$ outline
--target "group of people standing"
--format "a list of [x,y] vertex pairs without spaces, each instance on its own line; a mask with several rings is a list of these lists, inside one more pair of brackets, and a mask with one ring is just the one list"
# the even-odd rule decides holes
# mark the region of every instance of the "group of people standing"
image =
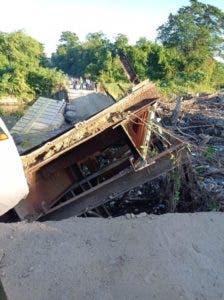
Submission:
[[84,79],[86,78],[79,77],[81,78],[72,78],[71,80],[73,88],[73,89],[78,90],[96,90],[96,83],[92,81],[88,78]]

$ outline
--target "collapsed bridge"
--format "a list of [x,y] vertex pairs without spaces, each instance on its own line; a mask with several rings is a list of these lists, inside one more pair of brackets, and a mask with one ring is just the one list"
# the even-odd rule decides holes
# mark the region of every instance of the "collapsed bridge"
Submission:
[[[155,116],[156,102],[160,97],[154,85],[147,80],[136,85],[131,92],[118,102],[108,101],[106,107],[98,106],[97,111],[93,109],[87,116],[77,116],[76,120],[67,127],[63,126],[58,130],[47,132],[45,127],[42,136],[40,129],[44,127],[40,120],[44,121],[43,114],[38,122],[34,122],[35,117],[32,117],[32,124],[28,121],[29,113],[23,117],[19,124],[20,131],[25,122],[23,138],[19,144],[19,148],[30,189],[30,194],[13,209],[20,220],[26,219],[31,221],[45,218],[57,219],[70,216],[79,216],[109,201],[138,186],[154,179],[163,174],[168,172],[175,167],[174,156],[181,164],[187,161],[187,151],[183,142],[154,123],[154,129],[152,126]],[[94,102],[75,99],[73,104],[74,112],[83,111],[79,105],[94,106]],[[55,100],[44,99],[43,113],[56,107]],[[56,101],[60,112],[66,109],[66,105],[60,101]],[[37,125],[39,134],[33,132],[33,123]],[[18,134],[18,123],[12,131]],[[29,139],[31,135],[34,140]],[[71,102],[68,106],[72,106]]]

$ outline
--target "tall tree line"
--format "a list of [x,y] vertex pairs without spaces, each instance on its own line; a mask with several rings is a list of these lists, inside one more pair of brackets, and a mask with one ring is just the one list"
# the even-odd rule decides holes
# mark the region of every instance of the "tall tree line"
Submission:
[[120,52],[125,53],[140,79],[148,78],[156,82],[165,91],[183,92],[192,91],[205,91],[224,87],[224,65],[221,59],[224,59],[224,13],[216,7],[202,3],[196,0],[190,0],[189,5],[180,8],[176,14],[170,14],[167,22],[158,28],[158,36],[156,42],[151,42],[145,38],[141,38],[133,45],[130,44],[127,37],[122,34],[118,34],[113,43],[101,32],[93,33],[88,34],[85,41],[81,42],[76,34],[68,31],[62,32],[59,45],[56,51],[52,56],[52,65],[70,75],[77,77],[82,76],[105,82],[127,81],[120,64],[119,57]]
[[85,77],[103,83],[128,83],[119,59],[119,53],[125,54],[141,81],[147,78],[155,82],[166,94],[207,91],[224,88],[224,13],[217,7],[202,3],[196,0],[190,0],[189,5],[181,7],[176,14],[170,14],[166,23],[158,27],[158,36],[155,42],[150,41],[145,38],[140,38],[134,45],[130,44],[128,38],[123,34],[118,34],[112,43],[103,32],[89,33],[84,41],[80,41],[76,33],[68,31],[62,32],[56,52],[49,59],[45,57],[43,45],[31,37],[20,31],[9,33],[0,32],[0,96],[13,95],[23,100],[29,100],[41,95],[49,97],[66,86],[66,74],[75,77]]
[[32,38],[21,31],[15,31],[17,32],[8,33],[0,32],[0,97],[5,96],[12,95],[17,97],[23,101],[29,101],[40,95],[46,96],[50,96],[52,95],[62,88],[66,86],[66,78],[61,71],[58,71],[53,68],[47,68],[48,62],[44,53],[44,49],[41,43]]

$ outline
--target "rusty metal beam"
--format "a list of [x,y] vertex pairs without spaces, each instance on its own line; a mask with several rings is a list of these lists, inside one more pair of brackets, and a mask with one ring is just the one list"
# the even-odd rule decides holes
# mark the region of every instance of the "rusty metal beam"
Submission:
[[139,84],[140,82],[139,78],[138,77],[133,68],[128,60],[127,56],[123,53],[120,53],[119,56],[121,64],[122,67],[127,77],[131,83],[135,84]]
[[[118,167],[125,163],[130,165],[129,158],[127,157],[125,158],[123,158],[116,161],[114,163],[107,166],[97,172],[93,173],[93,174],[88,176],[80,181],[76,182],[72,185],[57,198],[52,202],[51,203],[51,207],[56,203],[65,195],[77,188],[88,182],[89,182],[93,179],[98,179],[96,178],[104,174],[105,174],[110,171],[114,170]],[[50,211],[50,208],[49,209]]]
[[47,219],[55,220],[81,215],[87,211],[99,206],[107,202],[112,199],[121,195],[129,190],[152,180],[156,178],[162,174],[165,174],[171,170],[176,167],[176,166],[171,157],[171,153],[180,160],[182,164],[188,160],[188,153],[185,146],[179,144],[170,149],[164,152],[164,155],[161,154],[153,160],[151,159],[149,164],[137,170],[131,168],[127,169],[122,173],[112,178],[85,192],[84,193],[72,198],[64,203],[62,203],[48,211],[47,215],[41,219]]
[[154,85],[149,82],[145,82],[143,86],[140,83],[140,87],[135,89],[132,93],[113,105],[104,110],[86,121],[85,121],[74,126],[74,128],[42,146],[39,148],[26,155],[22,156],[23,165],[26,171],[30,170],[38,165],[43,165],[53,160],[62,154],[66,152],[80,144],[88,140],[103,131],[110,127],[112,127],[126,118],[128,111],[136,111],[136,109],[146,105],[153,104],[160,96],[157,91]]
[[[52,174],[55,170],[60,169],[59,164],[63,169],[71,165],[71,162],[75,163],[80,161],[88,157],[88,156],[92,156],[97,152],[109,146],[113,143],[115,144],[119,139],[123,138],[124,140],[125,136],[117,127],[117,130],[109,129],[101,133],[94,138],[93,138],[89,140],[85,143],[81,144],[62,155],[55,160],[54,160],[47,164],[42,167],[41,170],[52,170],[51,172]],[[38,170],[40,166],[41,165],[38,165]]]

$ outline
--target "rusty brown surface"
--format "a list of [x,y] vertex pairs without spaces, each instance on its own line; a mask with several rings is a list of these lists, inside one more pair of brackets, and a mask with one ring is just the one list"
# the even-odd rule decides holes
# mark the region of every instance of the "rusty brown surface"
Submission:
[[129,121],[130,122],[125,122],[124,125],[123,125],[127,133],[127,134],[133,142],[134,145],[137,149],[141,156],[142,151],[141,147],[143,144],[146,131],[147,128],[146,127],[147,118],[149,113],[147,109],[134,114],[137,115],[135,116],[130,118]]
[[25,217],[30,218],[30,216],[36,216],[48,210],[64,193],[67,190],[75,183],[80,181],[83,178],[79,178],[77,174],[77,170],[74,170],[74,164],[80,164],[84,161],[88,164],[89,168],[92,168],[92,172],[94,172],[94,157],[107,147],[114,144],[120,140],[125,140],[126,138],[125,133],[120,128],[112,129],[110,128],[93,138],[63,154],[56,159],[35,169],[30,169],[27,174],[28,182],[29,180],[30,191],[28,197],[20,202],[16,207],[16,211],[20,218],[24,219]]
[[141,166],[135,170],[131,168],[126,168],[123,172],[104,182],[98,186],[91,189],[77,196],[73,197],[66,202],[62,203],[51,209],[46,213],[48,218],[52,220],[56,219],[57,220],[73,216],[78,216],[111,200],[112,199],[120,196],[131,189],[150,181],[158,177],[162,174],[169,172],[176,167],[176,163],[171,159],[173,154],[178,162],[185,165],[189,160],[189,155],[188,151],[184,145],[179,143],[170,149],[159,155],[155,158],[150,160],[147,165]]
[[157,91],[154,84],[145,81],[144,85],[140,84],[140,88],[136,87],[134,92],[129,95],[121,100],[88,120],[78,124],[72,129],[68,132],[65,133],[28,154],[23,156],[22,157],[23,164],[26,171],[37,166],[40,166],[54,159],[73,148],[82,143],[88,140],[92,137],[115,125],[123,120],[127,117],[129,111],[134,111],[142,106],[147,105],[153,104],[160,96]]
[[74,180],[66,169],[61,169],[63,170],[55,171],[52,175],[48,176],[41,172],[32,172],[29,176],[29,183],[30,191],[28,197],[20,202],[15,208],[16,211],[21,220],[25,218],[25,215],[28,219],[30,216],[37,215],[43,212],[48,210],[49,206],[49,202],[56,197],[70,186]]
[[135,84],[139,84],[140,82],[140,81],[138,77],[133,68],[129,62],[127,56],[124,54],[122,53],[119,55],[122,67],[126,75],[131,83]]
[[[136,87],[133,93],[91,118],[83,122],[78,124],[72,129],[30,153],[22,157],[23,162],[30,187],[30,192],[27,198],[19,203],[15,210],[21,219],[37,219],[40,215],[49,211],[53,204],[67,196],[67,191],[72,191],[71,187],[82,181],[82,174],[80,175],[79,167],[84,161],[92,171],[92,174],[98,174],[97,170],[95,156],[107,147],[115,144],[119,141],[123,141],[130,151],[127,157],[122,157],[120,165],[118,164],[113,170],[113,163],[111,169],[103,174],[104,180],[108,180],[114,177],[115,174],[130,166],[130,157],[141,157],[141,146],[144,140],[146,123],[149,107],[151,107],[159,96],[154,85],[147,81]],[[81,192],[85,192],[86,186]]]
[[[31,190],[28,198],[24,200],[16,207],[16,211],[21,219],[26,219],[33,220],[37,219],[42,215],[49,212],[52,206],[60,200],[60,198],[84,183],[84,185],[92,179],[95,178],[100,178],[99,174],[103,173],[104,181],[86,189],[85,189],[73,199],[80,199],[91,192],[99,190],[103,186],[105,181],[111,183],[121,174],[132,172],[133,177],[134,175],[139,169],[144,169],[147,165],[139,166],[138,164],[139,160],[134,161],[134,165],[131,164],[132,154],[131,149],[127,146],[129,153],[126,157],[124,155],[121,161],[115,161],[116,167],[112,169],[111,167],[101,170],[94,170],[94,155],[101,152],[102,149],[109,145],[113,145],[116,141],[125,139],[125,134],[119,126],[113,131],[117,132],[112,134],[112,129],[106,134],[101,134],[97,141],[93,138],[85,143],[80,145],[57,159],[37,170],[33,169],[30,172],[30,182]],[[156,165],[158,177],[162,173],[168,172],[167,171],[165,162],[162,166],[156,164],[162,159],[168,160],[170,165],[174,156],[176,158],[186,152],[186,146],[180,141],[171,136],[169,140],[172,140],[173,146],[152,158],[147,161],[148,165]],[[71,173],[71,167],[76,161],[79,165],[84,160],[89,166],[93,166],[92,175],[90,176],[80,178],[76,170]],[[118,185],[117,188],[113,191],[115,192],[120,189]],[[68,200],[73,196],[70,193]]]
[[[106,131],[101,133],[93,138],[64,153],[56,159],[51,161],[47,164],[41,166],[42,171],[47,169],[49,173],[54,173],[55,171],[56,170],[68,167],[71,165],[71,162],[75,163],[81,161],[87,157],[90,156],[99,151],[99,149],[105,148],[111,144],[111,141],[116,142],[120,138],[119,135],[118,130],[107,129]],[[35,169],[30,169],[29,172],[31,172],[35,171]],[[39,164],[37,169],[41,168],[40,167]]]

